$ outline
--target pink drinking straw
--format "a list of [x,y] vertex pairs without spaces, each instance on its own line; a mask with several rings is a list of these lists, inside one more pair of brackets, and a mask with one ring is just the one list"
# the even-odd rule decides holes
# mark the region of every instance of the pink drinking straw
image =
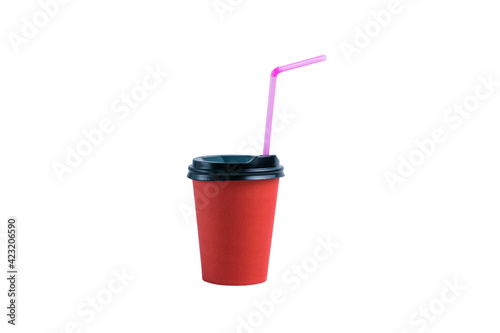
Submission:
[[270,81],[269,93],[268,102],[266,123],[264,144],[263,155],[269,155],[272,125],[273,113],[275,95],[277,76],[278,74],[286,71],[305,66],[327,60],[325,55],[320,56],[316,57],[293,63],[288,65],[277,67],[272,71]]

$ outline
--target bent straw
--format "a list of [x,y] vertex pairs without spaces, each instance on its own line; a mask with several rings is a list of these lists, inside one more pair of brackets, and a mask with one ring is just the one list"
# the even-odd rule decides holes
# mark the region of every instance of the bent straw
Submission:
[[288,65],[277,67],[272,71],[270,81],[268,102],[266,122],[265,135],[264,144],[263,155],[269,155],[270,142],[271,136],[273,113],[277,77],[277,75],[282,72],[305,66],[326,60],[325,54],[320,56],[316,57],[293,63]]

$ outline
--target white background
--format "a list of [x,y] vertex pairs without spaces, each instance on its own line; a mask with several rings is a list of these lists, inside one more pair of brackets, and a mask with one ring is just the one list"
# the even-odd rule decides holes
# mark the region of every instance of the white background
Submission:
[[[240,332],[418,332],[498,332],[500,285],[498,228],[500,111],[500,86],[455,130],[442,119],[446,110],[474,93],[481,75],[500,81],[498,66],[500,60],[498,5],[492,0],[458,1],[400,0],[401,11],[348,62],[340,47],[342,42],[352,44],[357,32],[374,19],[369,13],[387,8],[389,1],[233,1],[232,9],[219,16],[211,1],[69,1],[16,52],[8,36],[21,33],[24,22],[42,9],[36,0],[3,1],[0,7],[0,143],[0,217],[4,234],[8,215],[19,217],[19,324],[15,329],[6,324],[6,279],[0,284],[1,332],[64,332],[67,324],[75,321],[78,329],[65,332],[237,332],[240,318],[256,317],[257,324]],[[185,176],[192,157],[210,154],[236,153],[264,128],[269,74],[274,67],[323,54],[328,55],[328,61],[279,75],[275,110],[286,110],[293,115],[279,133],[274,133],[271,148],[284,165],[286,177],[281,179],[268,281],[257,286],[225,287],[202,282],[191,183]],[[434,127],[445,129],[448,138],[392,192],[383,173],[397,171],[399,155],[407,158],[417,148],[414,141],[429,138]],[[103,118],[110,118],[115,126],[82,162],[59,181],[51,164],[65,161],[67,146],[74,147],[85,138],[81,131],[96,129]],[[143,81],[148,66],[168,71],[169,76],[123,121],[110,105]],[[317,237],[337,239],[342,245],[294,290],[281,276],[313,255]],[[76,311],[90,297],[104,295],[116,269],[134,277],[88,324]],[[447,279],[468,287],[425,327],[408,322],[420,307],[438,306]],[[254,303],[269,299],[273,289],[284,291],[286,300],[260,322]],[[1,240],[2,272],[6,264],[5,239]]]

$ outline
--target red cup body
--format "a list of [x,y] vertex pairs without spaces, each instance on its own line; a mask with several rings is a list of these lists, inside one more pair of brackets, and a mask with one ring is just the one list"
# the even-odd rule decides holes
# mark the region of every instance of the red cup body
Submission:
[[211,283],[225,285],[247,285],[265,282],[267,278],[268,267],[278,188],[279,178],[259,180],[213,181],[193,181],[203,280]]

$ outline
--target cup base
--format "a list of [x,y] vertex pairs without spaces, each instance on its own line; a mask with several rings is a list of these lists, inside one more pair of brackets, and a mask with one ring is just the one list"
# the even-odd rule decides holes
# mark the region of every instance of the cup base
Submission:
[[267,281],[267,278],[261,281],[254,281],[242,282],[240,281],[232,283],[233,282],[226,282],[216,281],[204,278],[205,277],[202,277],[203,281],[208,283],[216,285],[229,286],[246,286],[259,284],[263,283]]

